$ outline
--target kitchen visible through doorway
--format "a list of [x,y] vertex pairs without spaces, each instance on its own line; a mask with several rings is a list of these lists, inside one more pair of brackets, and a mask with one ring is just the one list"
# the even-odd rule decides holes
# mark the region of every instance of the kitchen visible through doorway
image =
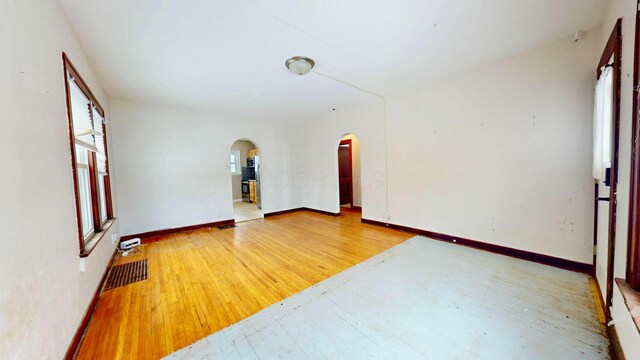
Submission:
[[231,174],[234,216],[235,222],[240,222],[263,218],[262,208],[261,185],[261,154],[256,144],[249,140],[242,139],[235,142],[231,147],[229,158],[229,169]]

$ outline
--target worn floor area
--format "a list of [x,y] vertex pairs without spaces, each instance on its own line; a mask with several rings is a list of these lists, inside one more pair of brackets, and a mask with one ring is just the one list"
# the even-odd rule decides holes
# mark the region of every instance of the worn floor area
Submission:
[[238,202],[234,201],[233,205],[234,209],[234,220],[237,222],[242,222],[262,218],[262,213],[261,209],[259,209],[255,203]]
[[420,237],[416,237],[270,307],[238,323],[171,355],[169,359],[490,359],[608,359],[608,341],[604,327],[598,320],[588,276],[529,262]]

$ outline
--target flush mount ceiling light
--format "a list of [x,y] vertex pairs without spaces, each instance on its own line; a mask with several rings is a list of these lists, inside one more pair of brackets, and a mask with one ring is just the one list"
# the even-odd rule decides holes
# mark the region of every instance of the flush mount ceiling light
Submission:
[[305,75],[313,68],[315,64],[313,60],[309,58],[305,57],[298,56],[294,56],[285,61],[285,65],[291,72],[297,75]]

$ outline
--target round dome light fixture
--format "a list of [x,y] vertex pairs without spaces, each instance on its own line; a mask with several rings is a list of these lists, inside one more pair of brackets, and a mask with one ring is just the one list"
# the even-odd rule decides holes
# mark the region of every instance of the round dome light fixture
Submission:
[[312,59],[306,57],[298,56],[294,56],[285,61],[285,65],[289,71],[297,75],[305,75],[314,67],[315,63]]

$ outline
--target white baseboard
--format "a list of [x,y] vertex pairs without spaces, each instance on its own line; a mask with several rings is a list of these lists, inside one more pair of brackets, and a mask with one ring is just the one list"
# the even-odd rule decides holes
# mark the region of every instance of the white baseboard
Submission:
[[234,199],[233,202],[241,202],[244,200],[240,199]]

